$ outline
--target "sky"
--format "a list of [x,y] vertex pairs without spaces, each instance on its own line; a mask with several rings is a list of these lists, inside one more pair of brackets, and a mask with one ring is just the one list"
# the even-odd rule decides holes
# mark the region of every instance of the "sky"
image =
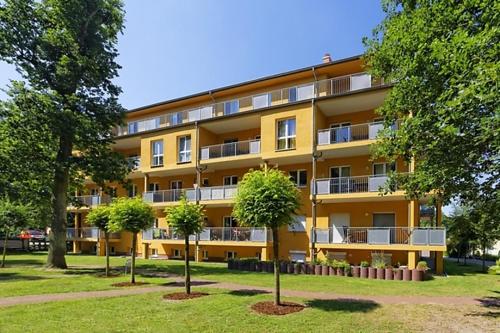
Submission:
[[[175,0],[126,0],[125,5],[126,15],[125,29],[119,39],[118,48],[120,54],[117,61],[122,67],[115,82],[124,90],[119,100],[125,108],[129,109],[278,73],[318,64],[325,53],[329,52],[334,60],[361,54],[364,50],[361,38],[371,35],[371,31],[384,18],[379,0]],[[19,78],[13,67],[5,63],[0,63],[0,88],[5,88],[11,79]],[[0,92],[0,99],[5,98],[5,94]]]

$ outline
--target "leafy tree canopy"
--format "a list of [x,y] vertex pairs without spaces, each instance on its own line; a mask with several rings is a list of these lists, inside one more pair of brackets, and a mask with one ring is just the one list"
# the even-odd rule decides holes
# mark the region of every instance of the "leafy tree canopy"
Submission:
[[9,200],[0,200],[0,226],[1,230],[5,233],[11,233],[19,231],[21,229],[26,228],[32,225],[33,220],[32,215],[32,208],[28,206],[12,202]]
[[94,208],[90,210],[88,214],[86,219],[87,223],[96,227],[103,231],[107,232],[109,227],[110,215],[111,211],[110,206],[102,205]]
[[184,236],[200,233],[203,229],[204,210],[203,206],[188,202],[184,195],[176,206],[168,207],[165,209],[166,219],[169,225],[173,228],[175,232]]
[[115,200],[110,207],[110,213],[109,230],[115,232],[124,231],[128,231],[133,233],[137,233],[152,226],[154,222],[154,214],[152,208],[140,198],[130,198],[122,197]]

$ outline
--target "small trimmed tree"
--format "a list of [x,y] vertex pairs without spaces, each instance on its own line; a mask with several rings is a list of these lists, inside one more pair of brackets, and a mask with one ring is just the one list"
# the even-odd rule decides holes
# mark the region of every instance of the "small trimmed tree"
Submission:
[[169,225],[173,228],[174,232],[183,235],[185,246],[185,290],[186,294],[190,294],[191,290],[189,259],[189,236],[191,235],[200,233],[203,229],[203,222],[204,214],[203,207],[200,205],[189,203],[184,195],[177,206],[169,207],[165,208],[166,218]]
[[279,228],[293,223],[293,215],[300,206],[300,192],[291,180],[289,176],[276,169],[266,169],[251,171],[245,174],[242,181],[238,184],[238,191],[233,212],[233,216],[243,225],[254,227],[264,227],[272,229],[273,241],[273,252],[275,283],[275,305],[280,305],[279,250]]
[[127,231],[132,233],[131,260],[131,283],[135,283],[135,260],[137,244],[137,233],[146,229],[152,226],[154,222],[154,214],[152,208],[140,198],[130,198],[122,197],[114,201],[110,206],[110,217],[108,230],[114,232]]
[[6,256],[7,242],[9,235],[20,230],[20,229],[29,225],[31,218],[30,208],[28,206],[20,204],[16,204],[6,199],[4,200],[0,200],[0,227],[4,235],[2,261],[0,266],[1,268],[5,267],[5,260]]
[[109,231],[110,211],[110,207],[105,205],[99,206],[90,210],[89,214],[87,216],[87,223],[96,227],[104,233],[105,242],[106,264],[105,270],[105,274],[108,278],[110,269],[109,260]]

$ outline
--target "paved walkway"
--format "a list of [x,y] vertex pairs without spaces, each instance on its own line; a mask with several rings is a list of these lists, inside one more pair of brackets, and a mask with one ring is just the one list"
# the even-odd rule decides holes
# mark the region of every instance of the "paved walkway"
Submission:
[[[373,302],[381,304],[439,304],[450,305],[448,304],[474,305],[481,304],[480,300],[474,297],[454,296],[375,296],[353,295],[345,295],[327,292],[317,292],[290,290],[281,289],[282,296],[291,297],[296,297],[309,299],[332,300],[358,302]],[[0,307],[5,307],[24,304],[34,304],[59,301],[126,296],[150,293],[164,291],[164,292],[184,286],[182,280],[177,279],[176,282],[161,286],[149,286],[127,287],[109,290],[60,293],[39,295],[33,295],[17,296],[0,298]],[[199,281],[197,280],[192,282],[193,286],[203,286],[251,294],[266,293],[273,293],[273,288],[251,286],[232,283],[205,281]]]

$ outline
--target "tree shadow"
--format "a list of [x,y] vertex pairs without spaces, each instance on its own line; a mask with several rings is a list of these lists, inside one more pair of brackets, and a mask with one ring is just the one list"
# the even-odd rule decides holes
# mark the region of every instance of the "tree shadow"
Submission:
[[330,312],[334,311],[339,312],[358,312],[365,313],[373,311],[381,306],[379,304],[373,301],[367,300],[363,300],[344,298],[339,298],[335,299],[315,299],[307,301],[306,304],[308,307],[315,308]]
[[[160,285],[163,285],[161,286],[178,287],[184,287],[185,285],[183,281],[175,281],[173,282],[168,282]],[[215,284],[217,282],[207,281],[191,281],[191,286],[203,286]]]
[[232,290],[228,292],[229,295],[238,296],[254,296],[264,294],[270,294],[271,292],[265,290],[255,289],[242,289],[240,290]]
[[8,272],[4,273],[0,272],[0,282],[7,281],[31,281],[42,280],[46,279],[46,278],[42,276],[30,275],[25,275],[14,272]]

